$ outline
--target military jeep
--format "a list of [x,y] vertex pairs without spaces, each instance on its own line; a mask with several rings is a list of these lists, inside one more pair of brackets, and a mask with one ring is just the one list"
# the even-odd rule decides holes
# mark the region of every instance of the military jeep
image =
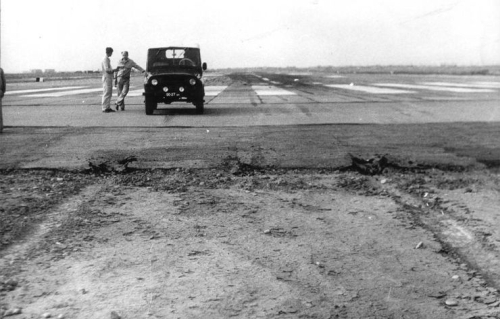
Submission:
[[181,102],[192,103],[196,108],[197,114],[202,114],[204,110],[204,85],[201,80],[203,73],[207,68],[206,63],[201,63],[200,52],[199,48],[191,47],[164,47],[160,48],[149,48],[148,53],[146,72],[147,71],[144,83],[145,111],[147,115],[151,115],[157,109],[158,103],[170,104],[173,102]]

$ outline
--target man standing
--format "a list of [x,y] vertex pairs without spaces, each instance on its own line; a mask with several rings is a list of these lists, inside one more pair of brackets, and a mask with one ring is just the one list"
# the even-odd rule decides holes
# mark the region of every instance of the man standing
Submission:
[[144,73],[146,71],[139,66],[132,60],[128,58],[128,52],[123,50],[122,54],[122,58],[118,63],[117,86],[117,93],[118,97],[116,103],[116,110],[122,109],[120,110],[125,111],[125,102],[124,100],[128,93],[130,84],[130,79],[131,69],[134,68]]
[[2,106],[2,99],[6,91],[6,82],[4,72],[2,68],[0,68],[0,133],[4,132],[3,131],[3,125]]
[[103,74],[102,79],[103,84],[102,107],[102,112],[108,113],[115,112],[110,106],[112,94],[113,80],[113,74],[118,69],[112,69],[109,58],[112,54],[114,50],[110,47],[106,47],[106,55],[102,62],[102,66],[101,64]]

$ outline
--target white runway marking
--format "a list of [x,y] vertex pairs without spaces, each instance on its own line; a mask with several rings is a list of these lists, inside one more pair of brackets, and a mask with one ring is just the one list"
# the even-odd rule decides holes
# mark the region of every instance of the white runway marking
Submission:
[[422,85],[391,83],[376,83],[373,85],[381,86],[385,86],[403,88],[417,89],[421,89],[439,91],[444,91],[462,93],[479,93],[494,92],[494,90],[486,89],[459,88],[451,87],[443,87],[427,85]]
[[252,86],[252,88],[256,93],[256,94],[261,96],[276,95],[296,95],[296,93],[272,86]]
[[54,88],[38,89],[21,90],[9,91],[6,92],[6,95],[19,94],[31,93],[38,92],[42,92],[59,90],[78,89],[87,87],[85,86],[71,86],[69,87],[58,87]]
[[330,78],[342,78],[345,76],[339,75],[327,75],[329,76],[325,76],[323,77]]
[[500,83],[496,82],[483,82],[463,83],[442,82],[423,82],[420,84],[429,85],[439,86],[454,87],[458,87],[477,88],[500,88]]
[[221,92],[227,88],[227,86],[206,86],[205,89],[205,95],[208,96],[216,96],[221,93]]
[[102,92],[103,88],[96,88],[92,89],[89,89],[73,90],[61,92],[44,93],[38,94],[34,94],[24,95],[21,97],[60,97],[64,96],[82,94],[87,93],[98,92]]
[[133,90],[128,92],[127,96],[133,97],[138,96],[142,96],[142,95],[144,91],[144,89],[136,89],[138,90]]
[[500,82],[471,82],[474,84],[482,87],[493,88],[500,88]]
[[340,84],[338,85],[333,84],[329,85],[325,85],[325,86],[335,88],[346,89],[350,90],[361,91],[374,94],[397,94],[416,93],[413,91],[402,90],[383,88],[373,87],[367,86],[353,85],[353,86],[346,84]]
[[[223,90],[227,88],[227,86],[206,86],[205,89],[205,95],[208,96],[216,96],[222,92]],[[130,91],[127,95],[132,97],[135,96],[142,96],[142,95],[144,91],[143,89],[136,89],[138,90]]]
[[[102,88],[92,88],[90,89],[85,89],[64,91],[60,92],[38,93],[32,94],[22,95],[22,97],[58,97],[81,94],[97,92],[102,92]],[[207,96],[215,96],[224,90],[228,86],[206,86],[205,91]],[[25,92],[15,91],[9,92],[12,94],[15,92],[23,93],[40,92],[58,90],[63,90],[79,88],[81,87],[59,87],[61,88],[56,88],[37,90],[22,90]],[[142,96],[143,90],[141,87],[141,89],[132,90],[126,95],[130,97]],[[114,86],[112,90],[117,90]]]

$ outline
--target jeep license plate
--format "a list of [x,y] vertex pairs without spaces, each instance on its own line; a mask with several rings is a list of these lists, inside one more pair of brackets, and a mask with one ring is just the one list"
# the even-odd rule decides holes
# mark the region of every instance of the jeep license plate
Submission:
[[173,97],[180,96],[176,93],[165,93],[165,96],[169,97]]

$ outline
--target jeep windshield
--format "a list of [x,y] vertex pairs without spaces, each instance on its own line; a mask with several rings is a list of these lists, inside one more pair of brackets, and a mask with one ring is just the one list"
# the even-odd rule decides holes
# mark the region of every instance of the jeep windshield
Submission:
[[201,69],[200,52],[198,48],[195,48],[167,47],[169,48],[163,48],[149,49],[148,58],[147,70],[152,73],[174,71],[185,69]]

